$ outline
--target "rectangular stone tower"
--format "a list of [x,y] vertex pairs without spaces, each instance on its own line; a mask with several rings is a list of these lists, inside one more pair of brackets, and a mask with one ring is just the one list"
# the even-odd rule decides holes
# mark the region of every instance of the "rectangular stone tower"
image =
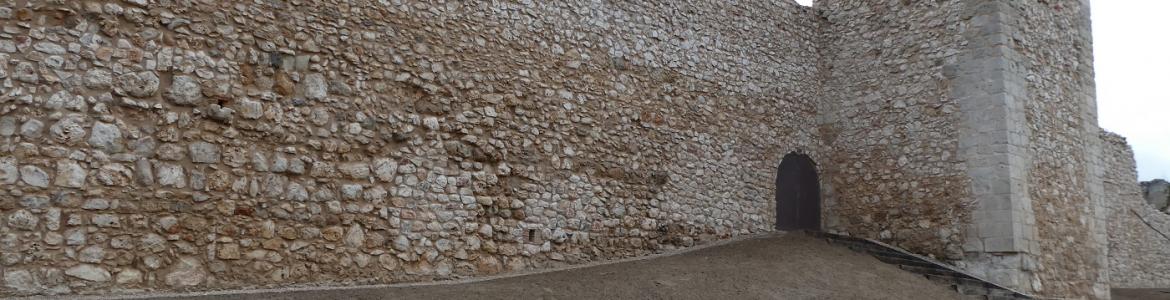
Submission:
[[991,280],[1033,294],[1057,297],[1108,297],[1100,158],[1101,144],[1096,116],[1088,1],[1025,1],[991,0],[936,1],[875,1],[821,0],[816,5],[825,18],[822,72],[826,99],[821,112],[822,132],[830,153],[830,228],[874,237],[952,261]]

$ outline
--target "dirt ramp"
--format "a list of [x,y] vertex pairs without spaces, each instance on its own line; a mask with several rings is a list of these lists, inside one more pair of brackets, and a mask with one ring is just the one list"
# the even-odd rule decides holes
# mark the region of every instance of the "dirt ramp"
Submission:
[[467,283],[408,286],[283,291],[183,297],[187,299],[594,299],[959,299],[955,292],[922,277],[881,262],[871,256],[828,244],[825,240],[798,234],[775,234],[663,257]]

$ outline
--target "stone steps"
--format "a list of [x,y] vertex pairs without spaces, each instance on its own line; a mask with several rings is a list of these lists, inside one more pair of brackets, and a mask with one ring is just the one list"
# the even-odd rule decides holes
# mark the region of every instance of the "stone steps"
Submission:
[[830,244],[845,247],[855,251],[870,255],[885,263],[897,266],[903,270],[924,276],[930,280],[952,287],[965,299],[1005,300],[1010,299],[1034,299],[1033,297],[1010,289],[977,277],[944,263],[922,256],[873,240],[821,232],[808,232],[812,236],[823,238]]

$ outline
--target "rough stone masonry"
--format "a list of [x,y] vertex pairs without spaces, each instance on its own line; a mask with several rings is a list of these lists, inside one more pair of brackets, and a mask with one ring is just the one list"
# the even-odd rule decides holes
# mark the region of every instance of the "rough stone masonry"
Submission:
[[1139,247],[1110,234],[1116,223],[1138,220],[1111,208],[1131,198],[1132,154],[1097,127],[1087,0],[821,0],[812,8],[787,0],[701,1],[465,1],[364,0],[238,1],[212,0],[0,0],[0,296],[208,290],[301,284],[351,284],[441,280],[648,254],[728,237],[772,231],[776,221],[773,180],[781,157],[796,150],[820,162],[826,230],[879,239],[933,256],[1022,291],[1050,297],[1107,298],[1112,278],[1146,278],[1167,270],[1145,265]]

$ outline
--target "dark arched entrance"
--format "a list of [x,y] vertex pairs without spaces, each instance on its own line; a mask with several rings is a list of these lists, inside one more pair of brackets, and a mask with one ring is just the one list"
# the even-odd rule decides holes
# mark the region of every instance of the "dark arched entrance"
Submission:
[[786,155],[779,166],[776,182],[776,230],[821,230],[821,207],[819,183],[815,163],[811,158],[806,155],[794,152]]

